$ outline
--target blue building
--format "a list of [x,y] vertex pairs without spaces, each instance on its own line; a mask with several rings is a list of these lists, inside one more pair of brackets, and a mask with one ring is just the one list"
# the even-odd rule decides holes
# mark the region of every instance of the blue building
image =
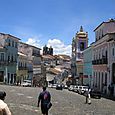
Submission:
[[92,71],[93,70],[92,63],[92,46],[90,46],[84,50],[83,55],[84,60],[83,69],[83,84],[88,85],[89,85],[91,88],[93,84]]
[[18,43],[20,39],[16,37],[9,34],[0,33],[0,82],[4,82],[8,84],[14,84],[16,81],[16,71],[18,51]]

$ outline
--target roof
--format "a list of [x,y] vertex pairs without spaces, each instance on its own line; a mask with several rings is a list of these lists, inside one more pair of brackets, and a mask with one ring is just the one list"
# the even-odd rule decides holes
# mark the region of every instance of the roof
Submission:
[[56,58],[61,59],[69,61],[70,60],[70,56],[69,55],[59,54],[60,55],[55,55],[55,57],[58,57]]
[[24,53],[18,52],[18,55],[23,56],[27,57],[26,56]]
[[54,59],[54,56],[50,55],[42,55],[42,58],[47,59]]
[[104,21],[98,26],[93,30],[96,31],[102,24],[106,23],[115,22],[115,20],[114,19],[110,19],[109,21],[104,22]]
[[55,68],[51,68],[50,67],[49,72],[51,72],[57,75],[58,74],[61,72],[59,69]]
[[27,45],[31,47],[36,48],[40,50],[42,49],[35,46],[22,42],[19,43],[26,45]]
[[21,39],[10,34],[0,33],[0,34],[5,35],[7,35],[19,40],[21,40]]

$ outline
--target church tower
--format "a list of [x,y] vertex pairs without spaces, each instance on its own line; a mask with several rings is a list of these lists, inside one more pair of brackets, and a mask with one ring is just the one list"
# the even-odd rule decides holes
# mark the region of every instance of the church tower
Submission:
[[84,32],[82,25],[80,28],[80,31],[76,33],[76,34],[72,41],[72,53],[71,68],[71,72],[74,79],[75,77],[78,78],[81,76],[82,76],[83,72],[83,52],[88,46],[88,33],[86,32]]
[[88,33],[83,31],[83,27],[81,25],[80,30],[80,31],[76,33],[75,39],[76,41],[76,60],[82,60],[83,58],[83,54],[84,48],[85,50],[88,46]]

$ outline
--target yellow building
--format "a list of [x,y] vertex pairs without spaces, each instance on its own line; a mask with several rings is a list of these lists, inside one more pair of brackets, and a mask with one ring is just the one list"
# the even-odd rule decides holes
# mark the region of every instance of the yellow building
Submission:
[[28,78],[28,74],[27,63],[27,56],[24,54],[20,52],[18,52],[18,58],[17,71],[16,73],[17,75],[16,79],[17,83],[20,83],[20,85],[23,80]]

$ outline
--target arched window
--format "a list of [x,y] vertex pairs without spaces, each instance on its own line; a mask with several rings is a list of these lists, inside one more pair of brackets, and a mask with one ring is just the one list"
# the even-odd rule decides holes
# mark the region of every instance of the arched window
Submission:
[[85,48],[85,46],[84,42],[81,42],[80,45],[80,49],[82,52]]
[[108,53],[106,49],[105,54],[106,60],[107,58]]
[[12,54],[11,60],[13,63],[13,56]]

